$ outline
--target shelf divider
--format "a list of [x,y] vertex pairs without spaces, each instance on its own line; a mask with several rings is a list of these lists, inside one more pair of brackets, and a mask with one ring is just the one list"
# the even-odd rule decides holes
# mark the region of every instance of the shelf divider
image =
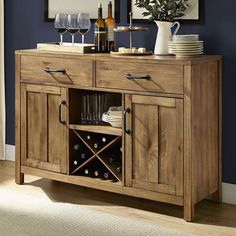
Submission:
[[84,131],[98,133],[107,134],[109,135],[122,136],[122,128],[116,128],[111,126],[101,125],[82,125],[70,124],[69,127],[71,129],[80,131]]

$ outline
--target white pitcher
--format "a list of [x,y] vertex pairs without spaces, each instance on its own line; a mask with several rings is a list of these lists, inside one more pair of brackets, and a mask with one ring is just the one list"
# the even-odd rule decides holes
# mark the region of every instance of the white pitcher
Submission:
[[178,22],[173,22],[175,23],[170,22],[160,21],[155,21],[156,24],[158,28],[158,31],[156,40],[155,49],[154,53],[157,55],[167,55],[169,54],[168,49],[168,42],[172,40],[172,33],[171,28],[176,25],[176,28],[173,34],[174,35],[177,33],[180,27],[180,23]]

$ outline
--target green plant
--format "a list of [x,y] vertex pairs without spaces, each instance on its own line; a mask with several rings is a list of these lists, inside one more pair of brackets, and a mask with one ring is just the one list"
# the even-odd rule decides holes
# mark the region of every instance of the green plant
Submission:
[[188,6],[188,1],[190,0],[136,0],[136,1],[135,5],[140,8],[143,8],[147,11],[145,11],[141,14],[146,17],[147,16],[149,16],[149,20],[166,21],[172,21],[177,18],[181,17],[185,15],[184,13]]

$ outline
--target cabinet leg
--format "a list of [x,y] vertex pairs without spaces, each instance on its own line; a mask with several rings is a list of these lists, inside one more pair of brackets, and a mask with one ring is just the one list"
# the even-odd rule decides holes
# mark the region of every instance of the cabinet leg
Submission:
[[184,220],[190,222],[194,219],[195,211],[195,205],[193,204],[192,206],[186,205],[184,207]]
[[16,170],[15,177],[15,183],[20,185],[24,184],[24,174],[17,171]]
[[222,201],[222,191],[220,186],[220,189],[214,193],[212,195],[212,201],[217,203],[221,203]]

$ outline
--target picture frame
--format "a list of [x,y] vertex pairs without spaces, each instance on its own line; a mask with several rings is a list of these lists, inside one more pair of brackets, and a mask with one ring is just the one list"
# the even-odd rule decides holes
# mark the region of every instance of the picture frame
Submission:
[[[188,23],[193,24],[203,24],[204,20],[204,13],[203,0],[189,0],[190,7],[193,6],[192,10],[191,7],[184,18],[176,19],[177,20],[182,24]],[[128,8],[127,15],[127,22],[129,22],[129,12],[133,11],[133,22],[136,23],[149,23],[150,21],[142,16],[142,11],[144,11],[144,9],[134,6],[134,4],[135,0],[127,0],[127,10]]]
[[[84,0],[45,0],[45,11],[44,13],[46,22],[53,22],[56,12],[71,13],[88,12],[90,15],[92,23],[93,21],[94,23],[97,18],[98,13],[97,11],[99,2],[103,5],[103,13],[104,19],[107,15],[107,9],[108,1],[106,0],[87,0],[86,4],[84,4]],[[120,0],[112,0],[113,6],[113,16],[118,24],[120,21]]]

